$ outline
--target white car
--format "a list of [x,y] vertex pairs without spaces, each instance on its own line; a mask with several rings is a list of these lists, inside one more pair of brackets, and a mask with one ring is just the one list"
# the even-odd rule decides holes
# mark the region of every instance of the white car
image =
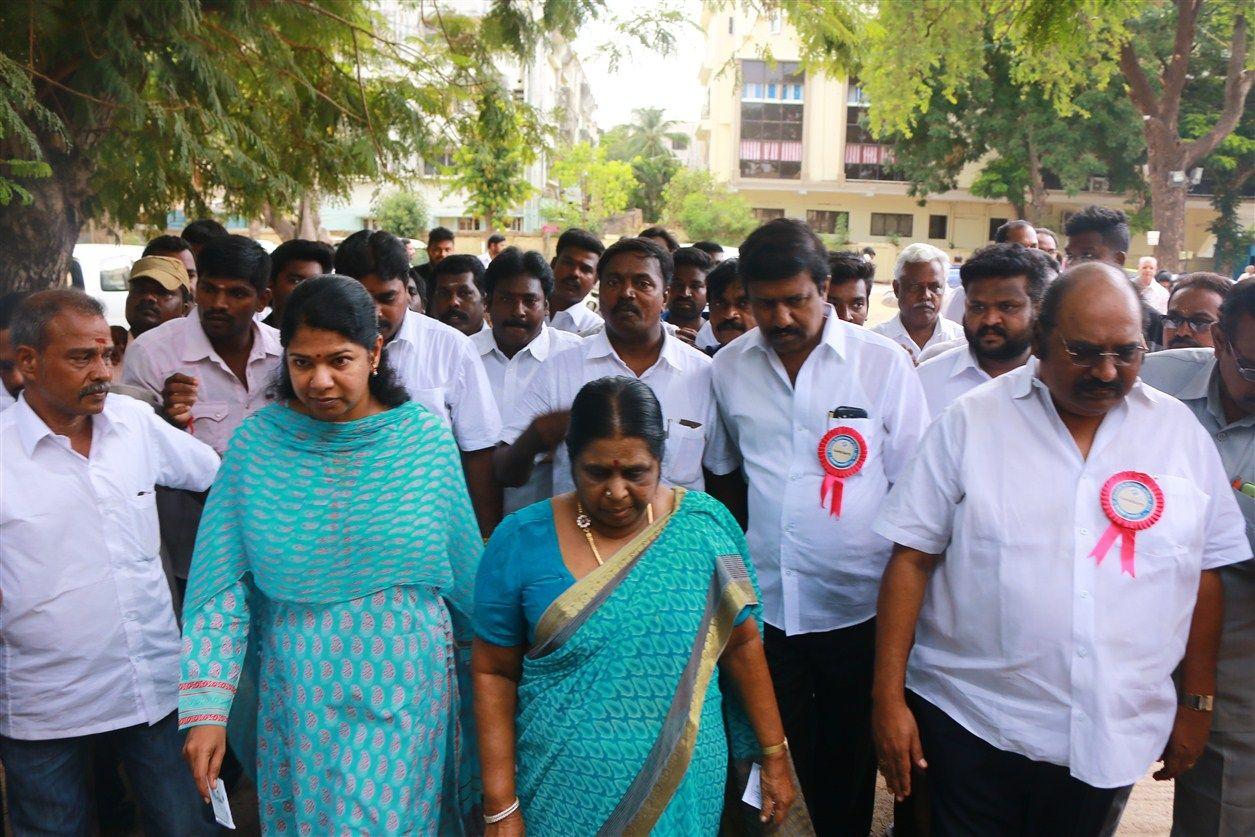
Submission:
[[144,247],[132,245],[91,244],[76,244],[73,251],[73,260],[69,284],[84,291],[100,301],[105,306],[107,322],[111,325],[127,326],[125,311],[126,298],[129,290],[129,277],[132,264],[141,257]]

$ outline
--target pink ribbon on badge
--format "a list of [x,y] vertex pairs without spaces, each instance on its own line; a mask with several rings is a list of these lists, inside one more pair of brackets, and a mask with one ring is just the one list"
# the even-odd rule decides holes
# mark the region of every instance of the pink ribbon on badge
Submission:
[[1121,571],[1135,578],[1135,538],[1137,532],[1153,526],[1161,517],[1164,507],[1164,495],[1156,481],[1144,472],[1122,471],[1108,479],[1100,491],[1100,504],[1111,523],[1089,555],[1100,565],[1116,540],[1120,540],[1120,553]]
[[820,492],[821,508],[827,506],[832,516],[840,517],[844,479],[859,473],[867,459],[867,443],[863,436],[854,428],[847,426],[839,426],[828,431],[822,438],[818,446],[818,458],[825,473]]

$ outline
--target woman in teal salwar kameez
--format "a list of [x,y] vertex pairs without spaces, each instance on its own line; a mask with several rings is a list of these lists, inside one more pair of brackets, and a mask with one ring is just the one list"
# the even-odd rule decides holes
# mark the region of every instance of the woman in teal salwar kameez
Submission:
[[184,662],[179,705],[180,727],[191,728],[184,753],[204,795],[218,774],[230,720],[232,745],[242,762],[255,763],[263,831],[268,834],[460,834],[471,816],[475,779],[461,711],[470,707],[466,663],[473,580],[481,545],[451,432],[437,417],[410,401],[382,363],[375,304],[357,281],[324,276],[301,283],[288,302],[280,337],[285,350],[277,402],[246,420],[230,444],[199,530],[185,608]]
[[659,485],[665,431],[658,402],[648,386],[632,378],[607,378],[585,385],[573,402],[567,439],[576,491],[516,512],[502,523],[488,544],[476,583],[473,671],[487,834],[637,834],[708,835],[718,831],[724,806],[729,755],[762,762],[762,819],[783,823],[796,794],[782,728],[760,639],[758,595],[741,530],[722,506],[706,494]]

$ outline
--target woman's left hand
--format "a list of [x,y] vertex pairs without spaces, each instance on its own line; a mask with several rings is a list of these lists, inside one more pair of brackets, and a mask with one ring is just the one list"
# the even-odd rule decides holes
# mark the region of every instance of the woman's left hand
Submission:
[[761,822],[777,826],[783,822],[789,809],[796,799],[797,793],[789,767],[787,751],[770,756],[763,756],[760,775],[762,804],[760,818]]

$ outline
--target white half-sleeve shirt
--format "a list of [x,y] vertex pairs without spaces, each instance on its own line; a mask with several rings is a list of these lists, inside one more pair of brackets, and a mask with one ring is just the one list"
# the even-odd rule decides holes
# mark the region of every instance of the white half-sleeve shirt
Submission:
[[556,311],[552,313],[549,324],[552,328],[578,335],[595,328],[603,322],[602,317],[581,301],[562,311]]
[[[541,330],[533,340],[510,358],[501,351],[490,328],[475,334],[471,339],[479,355],[501,415],[506,416],[514,415],[535,374],[549,357],[579,344],[582,340],[576,335],[542,324]],[[552,461],[547,455],[538,455],[531,475],[525,486],[504,488],[504,513],[508,514],[553,496]]]
[[936,321],[932,336],[922,347],[916,344],[902,323],[900,312],[890,319],[871,328],[873,332],[888,337],[908,352],[913,362],[918,363],[921,352],[935,345],[964,337],[963,329],[961,324],[939,315]]
[[[940,708],[960,725],[996,748],[1069,768],[1072,776],[1097,788],[1123,787],[1137,781],[1161,754],[1174,720],[1178,698],[1170,676],[1183,656],[1201,572],[1251,557],[1241,515],[1212,440],[1184,404],[1139,382],[1102,421],[1087,459],[1082,459],[1032,361],[957,400],[931,425],[914,459],[892,490],[874,528],[896,543],[932,554],[943,555],[929,581],[908,666],[907,687]],[[1136,535],[1133,574],[1123,570],[1118,543],[1099,561],[1090,555],[1111,524],[1100,504],[1101,488],[1114,474],[1140,471],[1155,480],[1164,497],[1162,517]]]
[[[803,364],[792,385],[780,359],[757,328],[724,345],[713,360],[716,401],[734,451],[738,452],[748,483],[749,518],[748,545],[762,587],[765,622],[791,635],[828,631],[860,624],[874,617],[880,579],[891,552],[892,542],[872,531],[872,523],[891,485],[898,477],[929,423],[928,407],[908,355],[888,339],[840,320],[829,304],[821,341]],[[827,432],[843,425],[859,431],[868,445],[868,456],[860,472],[844,480],[839,518],[820,499],[825,474],[819,459],[819,444]],[[867,418],[833,419],[828,413],[839,406],[865,410]]]
[[123,395],[109,394],[102,413],[92,417],[92,444],[87,458],[73,450],[68,439],[53,432],[22,397],[0,419],[0,587],[0,735],[29,741],[76,737],[159,721],[176,709],[182,647],[160,554],[154,485],[201,491],[211,486],[220,461],[212,448],[160,419],[148,405]]
[[[703,465],[717,475],[727,473],[736,467],[728,449],[727,437],[717,415],[711,377],[711,358],[665,332],[659,359],[638,378],[652,389],[659,402],[667,432],[661,479],[669,484],[700,490],[704,488]],[[512,445],[536,417],[555,411],[569,410],[578,391],[587,383],[608,376],[636,376],[618,356],[604,331],[583,339],[579,345],[549,357],[540,368],[503,431],[502,440]],[[569,458],[564,443],[554,451],[553,490],[556,495],[574,490]]]
[[961,345],[955,346],[930,359],[923,361],[916,369],[931,414],[934,418],[957,398],[993,378],[981,368],[965,340]]
[[450,426],[461,450],[467,452],[494,447],[500,438],[501,424],[500,414],[477,350],[466,335],[426,315],[408,310],[400,327],[392,340],[385,345],[386,358],[412,399],[434,413]]

